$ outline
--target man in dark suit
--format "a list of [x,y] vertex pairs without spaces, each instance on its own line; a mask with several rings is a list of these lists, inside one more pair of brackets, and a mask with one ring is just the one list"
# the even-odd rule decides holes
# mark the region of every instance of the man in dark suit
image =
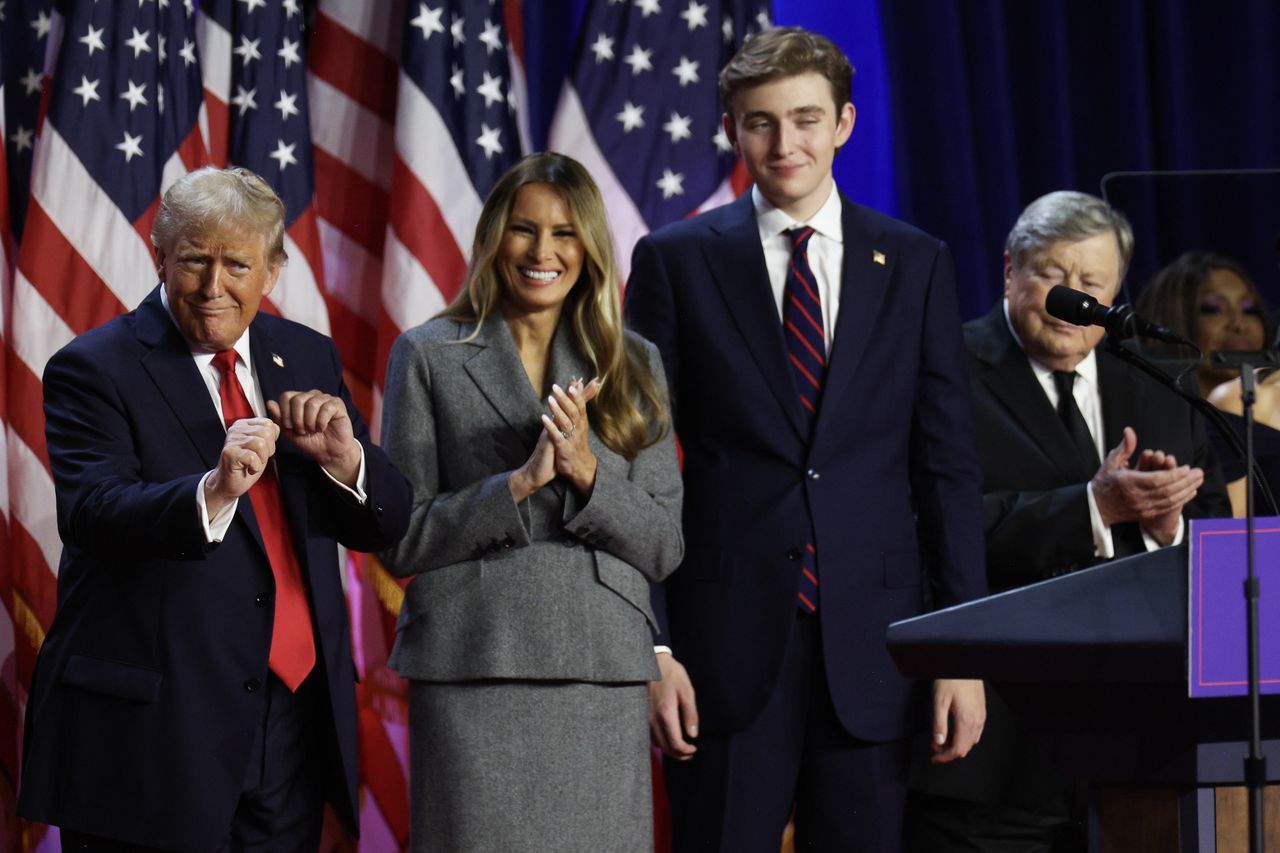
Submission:
[[[672,654],[659,654],[664,679],[653,687],[652,729],[666,752],[677,850],[775,851],[794,807],[798,850],[898,851],[906,777],[906,737],[925,720],[923,688],[899,677],[885,649],[886,624],[922,612],[929,584],[939,605],[983,595],[979,487],[950,256],[944,245],[909,226],[849,202],[836,190],[830,166],[854,126],[850,61],[826,38],[796,29],[777,29],[750,39],[720,75],[725,127],[756,184],[752,192],[733,203],[654,233],[638,244],[628,285],[627,312],[632,326],[659,346],[672,390],[676,429],[684,450],[686,556],[683,565],[664,586]],[[963,756],[980,734],[984,713],[979,682],[945,680],[934,685],[933,718],[938,761]]]
[[334,541],[365,552],[390,546],[406,531],[411,488],[374,444],[347,394],[336,350],[328,339],[297,324],[257,312],[284,267],[284,204],[261,178],[245,170],[204,169],[181,178],[164,196],[152,229],[162,283],[137,309],[77,338],[49,361],[44,377],[47,436],[63,547],[55,618],[38,657],[27,713],[20,814],[61,827],[65,850],[316,850],[327,799],[354,833],[357,826],[355,676]]
[[[1078,327],[1047,315],[1044,297],[1054,285],[1067,285],[1109,305],[1117,295],[1132,252],[1133,235],[1127,220],[1100,198],[1077,192],[1056,192],[1036,200],[1022,213],[1007,239],[1005,255],[1005,299],[985,317],[966,324],[964,330],[982,470],[988,578],[993,591],[1014,588],[1113,559],[1181,542],[1185,518],[1230,515],[1223,484],[1198,416],[1181,399],[1098,346],[1104,334],[1100,326]],[[909,849],[915,853],[995,850],[1030,853],[1086,850],[1084,798],[1052,768],[1042,750],[1030,740],[995,691],[987,691],[988,720],[983,739],[963,764],[947,767],[916,766],[908,823]]]

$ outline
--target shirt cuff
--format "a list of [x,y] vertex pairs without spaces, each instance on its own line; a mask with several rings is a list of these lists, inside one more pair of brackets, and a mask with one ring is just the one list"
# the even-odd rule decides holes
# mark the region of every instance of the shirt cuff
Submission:
[[205,474],[197,484],[196,500],[206,543],[219,543],[223,540],[234,517],[238,502],[238,498],[227,504],[214,518],[210,519],[204,494],[205,483],[214,472],[210,471]]
[[1109,560],[1115,557],[1114,544],[1110,528],[1103,523],[1094,495],[1093,483],[1090,481],[1087,485],[1087,499],[1093,540],[1095,547],[1095,556],[1104,560]]
[[326,470],[321,465],[321,470],[328,479],[354,497],[360,505],[364,505],[367,500],[366,487],[366,471],[364,450],[362,444],[357,442],[360,452],[360,461],[356,487],[352,489],[336,479]]
[[664,645],[654,645],[654,651],[655,655],[661,654],[673,655],[672,649],[668,646]]

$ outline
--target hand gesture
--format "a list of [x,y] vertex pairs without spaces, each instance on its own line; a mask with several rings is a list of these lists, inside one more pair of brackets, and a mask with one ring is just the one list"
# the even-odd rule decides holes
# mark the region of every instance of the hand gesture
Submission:
[[315,390],[305,392],[286,391],[276,400],[266,400],[267,413],[285,435],[309,458],[321,465],[336,480],[352,488],[356,485],[362,452],[354,436],[350,418],[343,399]]
[[555,452],[547,433],[544,429],[539,436],[534,448],[529,458],[524,464],[509,475],[508,484],[517,503],[521,502],[552,480],[556,474],[554,462]]
[[1130,467],[1129,462],[1137,446],[1136,434],[1132,428],[1126,427],[1121,442],[1109,452],[1101,467],[1092,480],[1094,497],[1104,524],[1108,526],[1124,522],[1137,522],[1161,544],[1170,544],[1177,533],[1183,507],[1194,498],[1204,478],[1203,470],[1186,465],[1179,465],[1172,454],[1148,450],[1142,452],[1135,467]]
[[682,761],[691,759],[697,748],[691,740],[696,739],[698,731],[698,716],[694,689],[686,669],[670,654],[664,652],[656,654],[661,674],[661,680],[649,683],[650,707],[649,722],[652,741],[669,757]]
[[548,399],[549,414],[543,414],[544,434],[549,437],[555,452],[555,473],[569,480],[580,493],[589,496],[594,486],[598,460],[589,445],[590,428],[586,405],[597,395],[600,385],[599,379],[593,379],[584,385],[580,379],[574,377],[567,391],[558,385],[553,385],[552,394]]
[[943,764],[965,757],[979,741],[986,721],[985,691],[982,681],[966,679],[939,679],[934,682],[933,701],[933,730],[931,764]]
[[204,482],[206,508],[210,518],[215,517],[223,507],[242,496],[259,480],[274,454],[280,430],[275,423],[265,418],[249,418],[235,421],[228,429],[217,465]]

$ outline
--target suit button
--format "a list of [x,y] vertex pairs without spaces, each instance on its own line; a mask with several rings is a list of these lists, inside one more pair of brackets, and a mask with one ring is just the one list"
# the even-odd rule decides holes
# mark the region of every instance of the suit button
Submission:
[[817,481],[816,480],[820,479],[820,474],[817,470],[813,469],[807,469],[806,476],[811,480]]
[[794,561],[800,560],[803,554],[801,548],[792,548],[787,551],[786,555],[789,560]]
[[270,596],[266,594],[260,594],[254,597],[254,604],[259,607],[265,607],[270,601]]
[[375,504],[374,509],[376,514],[381,515],[384,513],[384,507],[380,504]]
[[256,678],[250,678],[245,681],[243,686],[246,692],[252,693],[257,691],[261,688],[262,684],[260,680]]

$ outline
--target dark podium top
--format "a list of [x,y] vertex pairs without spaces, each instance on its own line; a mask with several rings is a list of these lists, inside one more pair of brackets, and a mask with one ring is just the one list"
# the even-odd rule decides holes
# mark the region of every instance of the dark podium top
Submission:
[[[957,677],[990,680],[1031,731],[1044,736],[1051,757],[1067,775],[1100,783],[1170,785],[1242,784],[1249,725],[1247,698],[1190,699],[1187,694],[1188,556],[1184,545],[1128,558],[890,625],[887,636],[890,651],[903,675],[920,678]],[[1280,696],[1263,696],[1263,734],[1269,781],[1280,777]]]

